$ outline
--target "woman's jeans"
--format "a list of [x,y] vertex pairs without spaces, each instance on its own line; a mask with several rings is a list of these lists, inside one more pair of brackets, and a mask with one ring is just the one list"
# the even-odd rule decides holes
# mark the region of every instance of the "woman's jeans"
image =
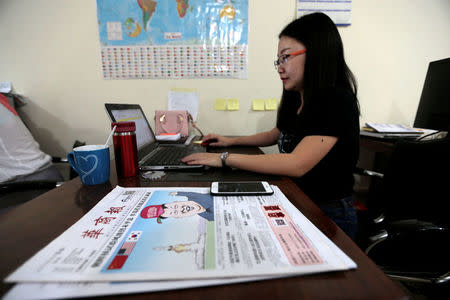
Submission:
[[325,203],[319,206],[323,211],[327,215],[350,237],[354,240],[356,236],[357,228],[357,217],[355,209],[353,205],[353,196],[350,196],[343,199],[333,201]]

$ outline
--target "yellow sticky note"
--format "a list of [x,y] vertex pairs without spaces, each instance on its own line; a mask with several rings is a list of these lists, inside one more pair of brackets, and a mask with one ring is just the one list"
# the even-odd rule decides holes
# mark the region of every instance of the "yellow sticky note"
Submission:
[[239,110],[239,99],[228,99],[228,110],[230,111],[234,111]]
[[214,109],[217,111],[222,111],[226,110],[227,104],[227,103],[226,99],[217,98],[216,100],[215,98]]
[[265,109],[265,100],[263,99],[255,99],[253,100],[253,104],[252,106],[254,111],[264,111]]
[[268,110],[277,110],[278,104],[278,99],[272,98],[268,98],[270,99],[266,99],[265,104],[265,109]]

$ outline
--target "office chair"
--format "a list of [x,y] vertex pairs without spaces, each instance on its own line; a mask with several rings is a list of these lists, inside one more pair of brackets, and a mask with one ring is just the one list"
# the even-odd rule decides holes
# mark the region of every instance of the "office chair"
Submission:
[[[4,126],[0,132],[1,155],[2,169],[3,182],[0,183],[0,212],[4,212],[15,206],[30,200],[62,184],[64,180],[72,179],[77,174],[69,173],[71,169],[66,159],[53,157],[51,166],[49,164],[50,157],[46,155],[39,149],[38,144],[27,128],[25,124],[16,110],[15,100],[15,96],[6,94],[6,96],[0,93],[0,114],[1,126]],[[77,140],[73,147],[83,144]],[[30,164],[28,169],[23,165],[32,162],[36,164]]]
[[54,188],[63,184],[64,179],[57,167],[53,164],[46,169],[21,177],[20,177],[13,181],[4,183],[0,183],[0,212],[3,212],[13,207],[26,202]]
[[[66,158],[58,157],[52,157],[52,165],[46,169],[24,176],[18,178],[13,181],[4,183],[0,183],[0,213],[8,210],[13,207],[33,199],[47,192],[56,187],[61,186],[65,182],[79,176],[70,166]],[[81,142],[77,140],[73,143],[73,148],[85,145],[85,142]]]
[[433,294],[443,289],[448,291],[450,280],[450,249],[448,241],[450,241],[450,230],[448,206],[450,181],[448,173],[450,169],[450,138],[425,141],[398,140],[394,146],[391,156],[384,174],[361,171],[357,173],[364,175],[375,176],[382,180],[382,189],[375,199],[376,203],[369,203],[369,209],[373,208],[377,213],[373,219],[375,232],[370,238],[366,253],[387,275],[424,294]]

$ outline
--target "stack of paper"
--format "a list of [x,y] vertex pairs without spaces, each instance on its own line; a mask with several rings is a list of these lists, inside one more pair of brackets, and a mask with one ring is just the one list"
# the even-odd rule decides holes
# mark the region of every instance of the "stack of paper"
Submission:
[[181,137],[180,133],[172,134],[165,134],[157,135],[156,137],[157,141],[178,141]]
[[400,138],[398,137],[405,138],[403,137],[415,138],[423,135],[424,131],[422,129],[412,128],[407,126],[396,124],[378,123],[374,123],[368,122],[370,123],[366,123],[366,127],[363,127],[361,131],[361,135],[371,136],[375,137],[384,138]]

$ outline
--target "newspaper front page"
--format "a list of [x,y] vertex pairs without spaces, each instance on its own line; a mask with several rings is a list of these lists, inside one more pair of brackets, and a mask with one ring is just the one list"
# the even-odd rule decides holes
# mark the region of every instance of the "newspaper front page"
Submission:
[[277,187],[273,186],[275,193],[269,196],[233,196],[221,197],[209,195],[209,188],[127,188],[117,187],[76,223],[6,278],[5,282],[100,282],[151,280],[160,280],[197,279],[233,280],[250,276],[262,278],[352,269],[357,265],[339,249],[293,206]]

